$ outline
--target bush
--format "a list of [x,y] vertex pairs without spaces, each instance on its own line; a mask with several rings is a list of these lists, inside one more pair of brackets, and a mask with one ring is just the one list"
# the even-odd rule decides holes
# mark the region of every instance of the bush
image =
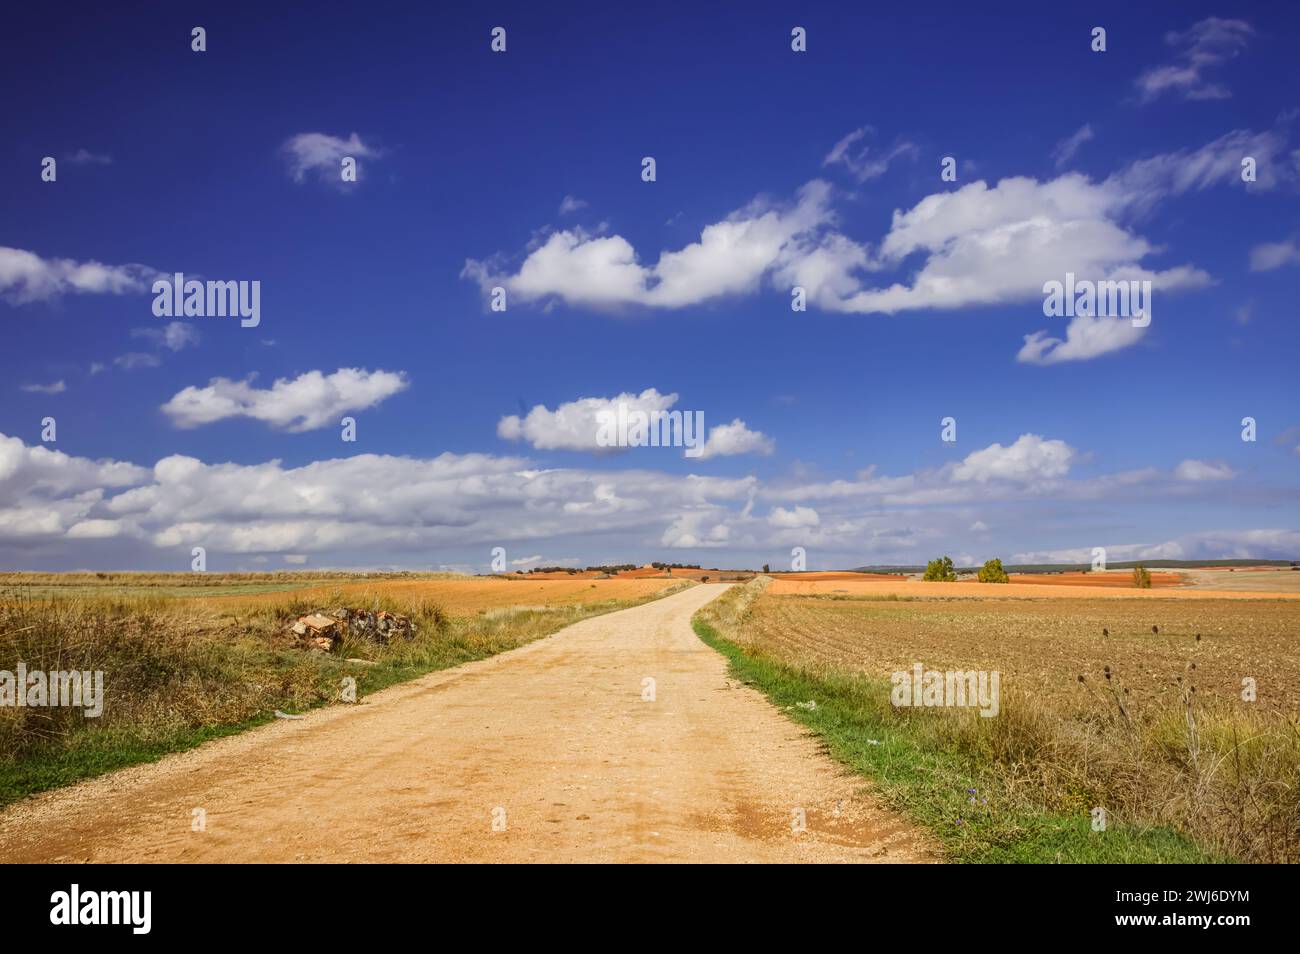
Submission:
[[1134,567],[1133,572],[1134,585],[1139,588],[1151,588],[1152,585],[1150,573],[1140,564]]
[[929,561],[924,576],[925,581],[956,581],[956,576],[951,558],[944,556],[938,559]]
[[999,558],[995,558],[987,561],[978,573],[978,580],[982,583],[1009,583],[1009,578],[1003,567]]

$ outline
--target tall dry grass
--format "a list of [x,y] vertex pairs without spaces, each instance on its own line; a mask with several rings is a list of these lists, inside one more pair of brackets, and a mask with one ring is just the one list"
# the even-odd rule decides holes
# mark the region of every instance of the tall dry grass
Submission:
[[[275,709],[291,712],[340,701],[342,677],[353,676],[361,696],[412,676],[505,651],[555,631],[572,622],[645,600],[614,600],[584,604],[508,608],[454,619],[431,599],[400,600],[379,592],[302,596],[289,592],[281,599],[227,611],[187,599],[146,596],[37,599],[10,590],[0,595],[0,669],[15,672],[20,661],[30,670],[104,672],[103,716],[87,719],[80,708],[0,706],[0,763],[28,763],[38,775],[43,762],[56,761],[83,749],[94,751],[84,767],[72,767],[70,775],[94,774],[97,761],[114,766],[139,759],[122,753],[188,745],[173,740],[194,737],[192,730],[233,727],[270,716]],[[414,638],[384,644],[346,636],[332,654],[309,652],[289,632],[292,622],[306,613],[343,605],[410,616],[417,628]],[[0,788],[30,790],[49,785],[26,779],[10,765]],[[0,800],[14,792],[0,791]]]

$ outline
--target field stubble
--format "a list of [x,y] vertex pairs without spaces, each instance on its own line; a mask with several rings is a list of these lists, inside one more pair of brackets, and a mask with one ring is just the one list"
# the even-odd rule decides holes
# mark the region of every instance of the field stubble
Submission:
[[[756,586],[719,621],[725,635],[748,653],[775,660],[837,686],[854,679],[863,698],[884,721],[928,746],[954,753],[1008,803],[1086,818],[1094,807],[1104,807],[1114,824],[1171,827],[1224,856],[1256,861],[1300,861],[1300,602],[1289,600],[1187,599],[1117,599],[1113,594],[1049,599],[926,599],[783,596],[777,583],[765,591]],[[896,709],[888,705],[889,675],[919,662],[931,669],[998,670],[1002,677],[1001,713],[987,720],[970,711]],[[1242,700],[1243,678],[1256,680],[1258,701]]]

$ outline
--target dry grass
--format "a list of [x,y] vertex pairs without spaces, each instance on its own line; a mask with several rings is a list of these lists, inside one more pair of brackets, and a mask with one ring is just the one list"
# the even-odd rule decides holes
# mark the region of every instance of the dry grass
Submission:
[[[0,670],[15,672],[20,661],[30,670],[104,672],[103,716],[89,720],[75,708],[0,707],[0,801],[183,748],[224,731],[269,718],[274,710],[294,711],[339,701],[343,677],[355,678],[360,696],[413,676],[514,648],[586,617],[635,604],[690,583],[655,580],[621,587],[584,583],[581,589],[551,583],[543,595],[509,583],[428,581],[417,584],[366,583],[245,598],[180,598],[157,596],[35,598],[13,590],[0,596]],[[297,616],[343,604],[409,615],[418,627],[415,639],[383,645],[360,639],[345,639],[332,655],[304,650],[287,630]]]
[[[619,579],[599,580],[577,579],[537,580],[499,578],[461,578],[445,580],[393,581],[345,583],[297,590],[291,594],[295,599],[307,601],[339,598],[359,606],[375,599],[388,599],[410,605],[425,602],[437,603],[447,614],[455,616],[476,614],[490,609],[521,605],[588,605],[611,600],[641,599],[653,596],[680,583],[671,579]],[[262,594],[205,597],[204,601],[214,608],[227,612],[237,612],[282,603],[286,594],[266,593]]]
[[[887,694],[889,673],[920,663],[934,669],[997,670],[1002,674],[1001,712],[995,719],[950,710],[877,707],[892,724],[933,746],[959,754],[993,778],[1007,799],[1069,815],[1104,806],[1112,819],[1128,825],[1167,825],[1228,856],[1255,861],[1300,862],[1300,602],[1278,601],[1116,599],[1112,596],[1045,600],[854,600],[781,596],[778,582],[761,595],[756,588],[717,623],[744,650],[829,679],[861,678],[865,693]],[[1242,701],[1242,679],[1257,680],[1258,701]]]

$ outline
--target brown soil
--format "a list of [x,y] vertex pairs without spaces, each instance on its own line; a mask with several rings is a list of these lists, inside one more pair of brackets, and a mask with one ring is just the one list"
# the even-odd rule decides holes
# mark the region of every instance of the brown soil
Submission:
[[[848,774],[805,732],[753,690],[728,679],[724,659],[700,643],[690,628],[690,615],[722,591],[713,586],[693,588],[638,607],[588,620],[517,650],[390,688],[353,706],[337,706],[204,745],[198,749],[26,800],[0,813],[0,856],[11,862],[258,862],[605,861],[782,862],[931,861],[938,857],[928,840],[873,802],[861,778]],[[191,830],[194,808],[206,809],[206,831]],[[656,701],[642,701],[644,678],[656,679]],[[791,829],[796,808],[806,814],[806,832]],[[505,831],[492,830],[495,809],[504,809]]]
[[[1127,571],[1085,572],[1070,572],[1039,574],[1012,574],[1008,577],[1011,583],[1035,585],[1091,586],[1117,587],[1135,589],[1132,570]],[[1150,571],[1152,587],[1180,586],[1186,582],[1183,576],[1176,572],[1166,572]]]

